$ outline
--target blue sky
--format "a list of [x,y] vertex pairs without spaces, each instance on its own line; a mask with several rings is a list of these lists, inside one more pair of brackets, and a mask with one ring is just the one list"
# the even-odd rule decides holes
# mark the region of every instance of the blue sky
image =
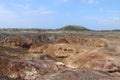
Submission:
[[66,25],[81,25],[91,29],[100,29],[98,30],[105,29],[120,29],[120,0],[0,0],[0,28],[59,28]]

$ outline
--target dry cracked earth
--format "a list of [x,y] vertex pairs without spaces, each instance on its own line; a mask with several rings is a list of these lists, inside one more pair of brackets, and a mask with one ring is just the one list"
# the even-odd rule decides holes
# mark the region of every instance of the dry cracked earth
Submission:
[[38,33],[10,32],[0,32],[0,80],[120,80],[120,35],[119,37],[120,32],[109,32],[81,31],[83,32],[73,33],[67,33],[63,32],[59,33]]

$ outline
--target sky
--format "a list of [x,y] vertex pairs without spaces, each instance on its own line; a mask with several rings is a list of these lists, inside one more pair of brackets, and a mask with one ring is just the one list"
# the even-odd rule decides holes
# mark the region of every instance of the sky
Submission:
[[0,0],[0,28],[46,28],[54,29],[62,27],[66,25],[79,25],[84,26],[87,28],[95,30],[107,30],[116,29],[120,29],[120,0]]

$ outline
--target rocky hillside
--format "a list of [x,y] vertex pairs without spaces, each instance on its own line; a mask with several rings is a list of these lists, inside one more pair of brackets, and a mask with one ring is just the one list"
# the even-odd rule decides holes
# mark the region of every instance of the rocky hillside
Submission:
[[24,32],[17,32],[11,31],[13,32],[0,32],[0,79],[5,80],[64,80],[115,80],[120,80],[120,39],[119,32],[112,32],[114,33],[107,32],[103,32],[81,31],[77,33],[62,33],[64,32],[58,33],[50,33],[46,32],[42,33]]

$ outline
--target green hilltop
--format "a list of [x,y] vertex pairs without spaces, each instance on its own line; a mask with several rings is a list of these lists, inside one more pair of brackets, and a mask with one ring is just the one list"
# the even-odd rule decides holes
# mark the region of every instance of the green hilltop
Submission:
[[88,29],[82,26],[74,25],[67,25],[63,27],[58,30],[69,31],[90,31],[90,29]]

